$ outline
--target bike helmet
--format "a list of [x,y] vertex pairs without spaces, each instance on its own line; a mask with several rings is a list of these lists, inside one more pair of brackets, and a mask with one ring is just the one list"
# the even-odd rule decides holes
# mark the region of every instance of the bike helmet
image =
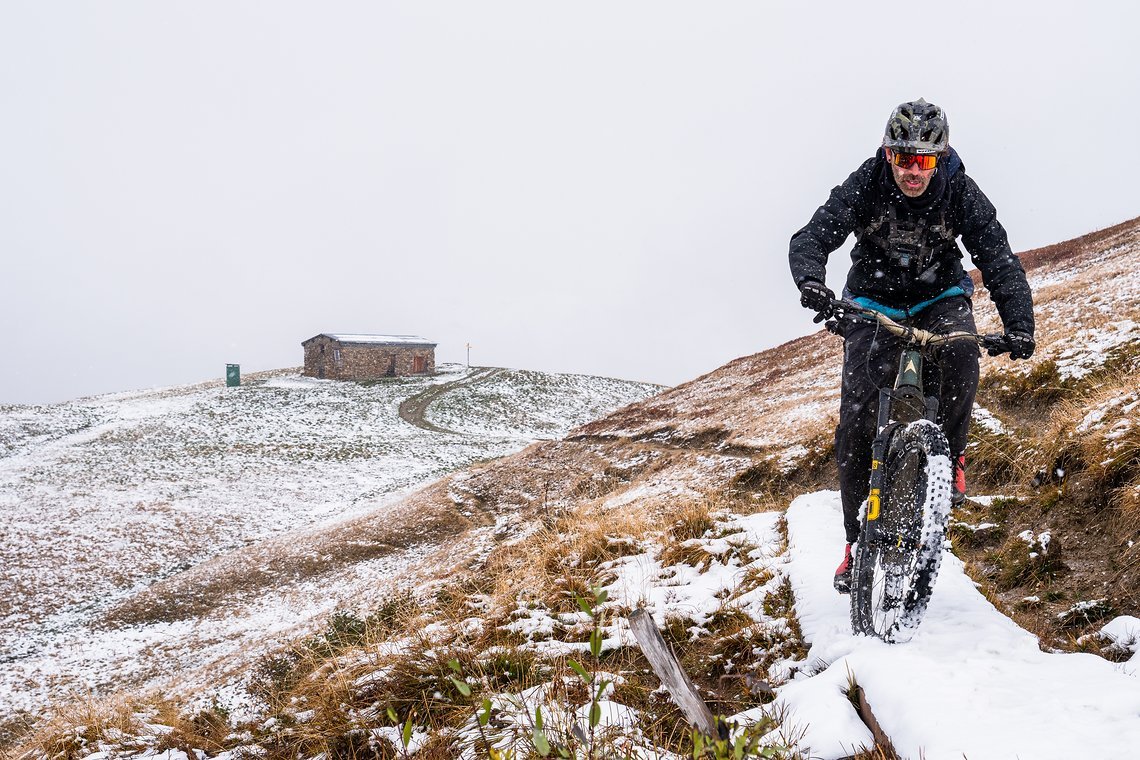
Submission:
[[888,120],[885,131],[884,145],[893,150],[906,153],[926,155],[943,153],[948,145],[948,122],[942,109],[921,99],[915,101],[905,102],[896,107]]

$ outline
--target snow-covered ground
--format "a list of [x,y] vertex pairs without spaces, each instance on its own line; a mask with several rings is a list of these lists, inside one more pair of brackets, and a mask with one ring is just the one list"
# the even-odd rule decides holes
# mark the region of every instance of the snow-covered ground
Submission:
[[[845,758],[875,741],[846,694],[852,679],[862,687],[877,720],[901,757],[930,760],[1011,760],[1132,759],[1140,746],[1140,620],[1123,615],[1105,626],[1102,636],[1133,652],[1132,661],[1116,664],[1093,654],[1043,653],[1036,638],[997,610],[980,593],[957,558],[946,552],[928,613],[911,641],[895,645],[851,633],[848,598],[835,593],[830,582],[844,543],[838,492],[817,492],[796,499],[787,511],[726,518],[709,537],[688,541],[708,554],[707,566],[663,565],[654,548],[604,565],[616,577],[607,587],[610,607],[646,607],[662,628],[670,617],[692,620],[694,638],[722,603],[747,614],[765,630],[786,634],[786,621],[766,615],[764,601],[787,578],[791,582],[799,625],[810,648],[805,658],[776,659],[766,672],[778,695],[775,703],[727,718],[743,726],[766,714],[782,718],[781,728],[767,738],[773,743],[792,747],[811,760]],[[500,747],[526,747],[527,716],[539,705],[554,723],[571,724],[576,706],[547,699],[542,688],[518,695],[502,695],[494,701],[507,718],[497,738]],[[575,656],[589,645],[549,640],[553,626],[589,622],[581,613],[554,616],[540,609],[519,607],[510,629],[534,637],[533,648],[551,655]],[[674,754],[637,742],[638,711],[604,698],[601,724],[627,736],[631,757],[675,758]],[[627,620],[617,616],[605,628],[606,648],[635,644]],[[759,571],[767,581],[754,587],[744,581]],[[787,516],[787,546],[776,525]]]
[[[600,571],[612,579],[603,587],[609,599],[595,609],[602,636],[601,651],[638,645],[627,617],[609,612],[644,608],[662,630],[672,621],[683,620],[692,639],[710,635],[709,626],[726,607],[754,622],[748,634],[758,641],[786,638],[791,632],[786,618],[770,613],[770,595],[781,593],[786,563],[780,512],[765,512],[745,516],[723,513],[707,535],[683,542],[702,561],[665,563],[660,556],[663,546],[650,542],[640,547],[643,551],[602,564]],[[490,699],[497,713],[495,723],[481,731],[496,749],[524,755],[531,749],[534,710],[540,708],[550,735],[569,734],[574,725],[588,725],[589,704],[568,704],[557,684],[544,684],[519,693],[499,694]],[[548,657],[584,657],[591,645],[583,634],[593,626],[590,614],[583,611],[555,613],[535,603],[520,603],[505,629],[528,638],[525,647]],[[600,672],[594,677],[611,682],[599,699],[599,732],[607,737],[609,757],[628,757],[646,760],[681,760],[681,756],[652,745],[639,730],[645,720],[638,710],[615,700],[614,687],[625,681],[620,674]],[[766,670],[770,682],[783,683],[804,663],[791,654],[771,653],[773,661]],[[473,718],[459,733],[465,738],[459,760],[475,760],[483,755],[475,750],[482,738]],[[572,641],[558,640],[553,633],[559,628],[576,630]],[[724,663],[727,672],[733,663]]]
[[[338,594],[361,601],[420,560],[415,545],[325,575],[200,618],[101,629],[91,626],[102,611],[139,590],[236,549],[289,540],[303,549],[316,531],[354,517],[390,514],[411,488],[458,468],[519,449],[531,440],[559,437],[575,424],[653,390],[631,383],[629,395],[605,381],[510,371],[444,394],[427,410],[426,422],[457,433],[435,433],[402,423],[395,414],[401,400],[438,384],[461,379],[466,370],[452,366],[441,376],[358,387],[283,375],[237,390],[203,386],[107,396],[48,407],[0,407],[0,582],[0,714],[35,707],[64,692],[105,691],[118,683],[161,685],[153,674],[170,664],[186,668],[226,656],[243,641],[295,637],[300,624],[330,613]],[[912,641],[894,646],[850,634],[847,600],[831,589],[831,575],[843,549],[838,497],[818,492],[796,500],[787,511],[787,547],[782,542],[778,513],[723,516],[715,531],[693,542],[711,558],[701,569],[662,560],[662,545],[643,545],[606,567],[611,606],[648,606],[659,623],[682,618],[696,637],[726,599],[773,633],[788,621],[767,616],[762,599],[788,579],[809,653],[789,652],[769,669],[784,738],[812,758],[839,758],[872,740],[845,694],[849,675],[863,687],[875,715],[903,758],[1140,758],[1140,620],[1123,615],[1105,625],[1099,638],[1132,656],[1119,664],[1092,655],[1043,653],[1036,639],[987,603],[953,556],[946,555],[928,615]],[[590,429],[590,435],[639,441],[635,456],[692,454],[690,468],[654,469],[605,499],[612,510],[663,497],[695,499],[728,483],[741,469],[716,470],[735,446],[758,453],[771,445],[781,472],[808,456],[803,430],[828,428],[839,381],[833,343],[795,343],[796,357],[771,352],[741,360]],[[1039,305],[1039,359],[1054,359],[1065,381],[1077,381],[1136,343],[1139,281],[1134,257],[1033,274]],[[588,625],[588,616],[520,604],[508,624],[542,654],[573,655],[585,646],[584,637],[552,636],[553,630]],[[1078,433],[1104,431],[1109,449],[1136,425],[1138,396],[1128,387],[1098,396],[1084,412]],[[516,697],[570,720],[582,706],[546,701],[540,690],[528,695],[497,695],[505,714]],[[603,723],[629,728],[639,716],[607,696]],[[606,647],[632,643],[623,617],[607,620]],[[978,408],[975,423],[996,435],[1012,430],[991,412]],[[498,523],[474,538],[472,552],[489,553]],[[979,324],[995,325],[992,307],[981,303]],[[243,699],[237,688],[218,697],[228,707]],[[463,480],[450,482],[456,505],[463,503]],[[1029,371],[1027,364],[998,365],[1003,372]],[[528,735],[525,710],[512,727]],[[634,757],[672,757],[651,749]]]
[[960,561],[946,553],[927,615],[911,642],[897,646],[851,633],[847,600],[831,589],[831,575],[844,546],[838,493],[820,492],[798,498],[788,510],[789,566],[801,628],[811,647],[808,658],[823,671],[813,677],[801,676],[780,689],[775,708],[784,711],[786,735],[803,734],[798,746],[815,758],[847,757],[854,747],[871,744],[870,732],[857,717],[845,693],[850,676],[862,686],[879,723],[902,757],[938,760],[1032,758],[1036,760],[1094,758],[1123,760],[1140,756],[1140,649],[1135,643],[1140,631],[1129,629],[1131,618],[1120,618],[1107,626],[1109,637],[1128,642],[1136,652],[1130,662],[1116,664],[1092,654],[1041,652],[1036,638],[1003,615],[986,600],[964,572]]
[[[504,371],[478,386],[455,388],[461,399],[438,398],[447,423],[461,434],[442,434],[410,425],[398,416],[399,402],[434,385],[463,379],[471,370],[447,364],[434,377],[398,378],[367,385],[318,380],[283,371],[232,389],[213,384],[115,394],[48,406],[0,407],[0,663],[0,717],[19,710],[34,710],[52,694],[97,692],[146,679],[150,670],[160,670],[163,656],[183,666],[189,641],[202,648],[225,640],[236,648],[246,628],[264,635],[294,627],[328,600],[318,587],[286,599],[267,599],[241,621],[223,614],[213,621],[184,620],[109,631],[90,628],[107,609],[160,581],[251,544],[376,512],[417,486],[475,462],[509,454],[540,438],[559,437],[578,424],[660,390],[657,386],[599,378]],[[358,575],[391,576],[399,564],[415,560],[398,554],[356,570]],[[500,399],[496,404],[482,404],[479,393]]]

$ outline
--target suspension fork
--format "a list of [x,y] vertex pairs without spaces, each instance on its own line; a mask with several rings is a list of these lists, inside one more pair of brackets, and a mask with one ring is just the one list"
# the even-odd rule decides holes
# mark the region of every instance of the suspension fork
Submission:
[[938,398],[924,397],[922,380],[923,360],[921,352],[913,348],[904,348],[900,356],[898,373],[894,388],[880,388],[877,427],[877,434],[872,443],[872,459],[866,519],[867,535],[860,539],[874,542],[880,534],[881,501],[884,483],[883,468],[889,442],[896,429],[901,425],[921,419],[936,421],[938,409]]
[[884,417],[889,416],[890,397],[887,389],[880,390],[879,431],[872,443],[872,457],[870,479],[864,534],[860,536],[860,540],[872,544],[876,543],[880,534],[881,500],[884,480],[882,463],[884,462],[888,443],[895,430],[901,423],[884,424]]

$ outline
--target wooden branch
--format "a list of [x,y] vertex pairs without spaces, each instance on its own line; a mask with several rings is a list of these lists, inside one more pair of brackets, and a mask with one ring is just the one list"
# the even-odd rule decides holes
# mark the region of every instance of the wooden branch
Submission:
[[722,738],[721,723],[717,721],[682,668],[675,654],[663,638],[650,613],[642,608],[632,613],[628,619],[634,635],[643,653],[667,690],[671,698],[683,712],[690,724],[709,736]]
[[873,713],[864,691],[861,686],[856,685],[855,690],[857,705],[856,710],[860,718],[871,732],[875,742],[875,746],[886,760],[898,760],[899,756],[895,750],[890,738],[881,727]]

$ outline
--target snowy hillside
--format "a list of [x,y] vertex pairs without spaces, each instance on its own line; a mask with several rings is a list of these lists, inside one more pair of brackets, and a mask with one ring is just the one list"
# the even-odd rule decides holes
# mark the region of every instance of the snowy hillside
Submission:
[[[547,745],[590,756],[666,760],[732,756],[696,750],[689,727],[635,643],[627,617],[636,610],[649,611],[711,710],[733,723],[733,737],[785,760],[1134,758],[1140,740],[1140,219],[1024,255],[1038,318],[1038,353],[1028,362],[986,358],[968,450],[969,500],[956,511],[928,616],[911,641],[891,646],[850,632],[846,599],[835,594],[829,579],[843,551],[832,449],[842,343],[823,331],[747,357],[556,436],[548,414],[516,410],[529,382],[535,396],[564,395],[560,381],[483,374],[428,404],[400,403],[396,410],[490,455],[516,425],[545,440],[442,476],[426,486],[359,509],[352,519],[322,523],[268,537],[162,578],[99,609],[99,627],[73,627],[53,640],[55,658],[5,663],[11,700],[55,666],[105,685],[110,672],[151,688],[49,724],[22,747],[27,758],[151,753],[173,760],[199,756],[285,758],[393,757],[435,760],[542,753]],[[34,455],[22,438],[10,446],[25,475],[5,487],[32,503],[57,469],[85,479],[100,468],[96,456],[73,468],[69,456]],[[100,486],[95,501],[119,498],[119,514],[132,515],[129,482]],[[24,435],[47,454],[67,441],[40,424]],[[998,328],[993,307],[981,291],[974,303],[981,331]],[[81,442],[89,410],[56,411]],[[245,481],[237,476],[210,486],[231,505],[226,489]],[[296,490],[309,495],[327,485],[314,474]],[[287,455],[266,444],[266,468]],[[471,417],[471,409],[495,409],[494,421]],[[357,460],[348,453],[331,459],[349,469]],[[368,428],[353,421],[354,441]]]
[[[118,635],[92,632],[105,613],[153,584],[267,539],[377,511],[414,487],[472,463],[509,454],[538,439],[561,436],[572,427],[660,390],[657,386],[600,378],[501,370],[472,381],[474,370],[446,364],[436,376],[356,384],[302,378],[294,372],[260,373],[236,388],[205,385],[108,395],[49,406],[0,408],[0,558],[0,717],[35,708],[52,695],[123,687],[150,676],[138,652],[178,644],[192,650],[197,640],[178,642],[188,621],[142,626]],[[440,419],[461,432],[442,434],[410,424],[397,414],[400,402],[444,383],[451,387],[427,408],[428,420]],[[211,637],[229,640],[225,650],[239,649],[244,624],[231,621]],[[302,603],[271,623],[282,630],[306,619]]]

